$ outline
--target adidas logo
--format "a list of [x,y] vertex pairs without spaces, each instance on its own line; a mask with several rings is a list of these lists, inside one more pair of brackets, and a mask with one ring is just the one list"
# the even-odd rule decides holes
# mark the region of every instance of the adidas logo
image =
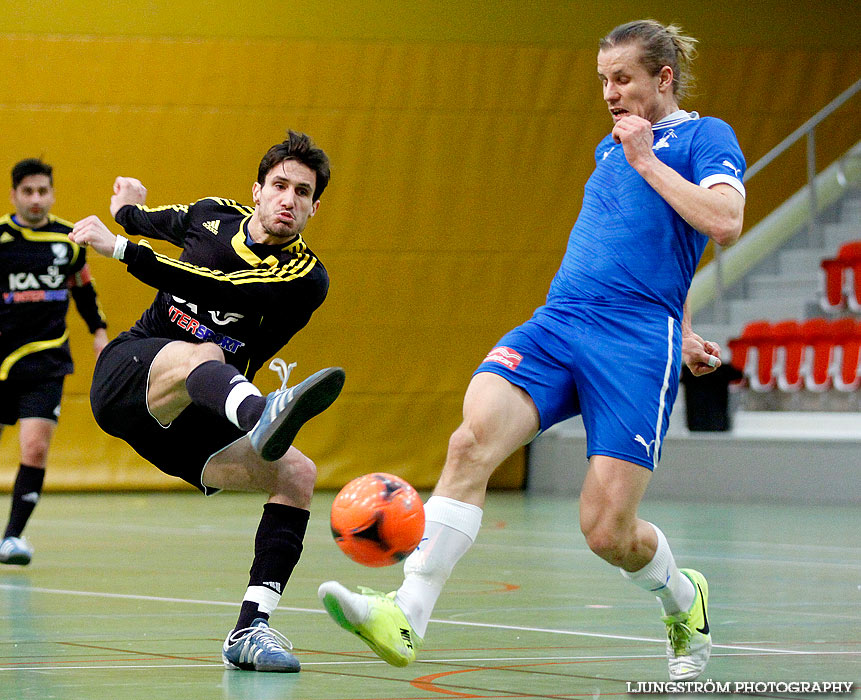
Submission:
[[38,503],[40,497],[39,493],[34,491],[23,495],[20,498],[21,501],[28,502],[34,504]]
[[262,585],[270,588],[276,592],[280,594],[282,591],[280,582],[268,581],[263,581]]
[[202,223],[202,226],[217,236],[220,220],[213,220]]
[[0,236],[0,243],[4,243],[11,242],[15,240],[13,236],[7,232],[3,232],[2,236]]

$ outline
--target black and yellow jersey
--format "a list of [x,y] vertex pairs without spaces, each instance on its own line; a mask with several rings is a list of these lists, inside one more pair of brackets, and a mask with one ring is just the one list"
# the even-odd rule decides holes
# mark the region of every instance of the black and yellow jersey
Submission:
[[107,327],[86,262],[85,250],[67,238],[73,224],[52,215],[43,227],[32,229],[19,225],[13,215],[8,214],[0,218],[0,287],[3,302],[0,306],[0,381],[60,377],[73,372],[66,322],[70,291],[78,310],[91,332]]
[[184,249],[178,260],[156,253],[146,241],[128,244],[123,259],[132,275],[159,290],[154,301],[129,332],[140,337],[159,337],[198,343],[213,342],[222,348],[227,362],[251,379],[267,359],[278,352],[307,322],[328,294],[329,278],[324,266],[300,236],[288,245],[269,245],[253,243],[248,233],[248,223],[254,209],[226,199],[206,198],[189,205],[175,205],[152,208],[141,205],[126,205],[117,212],[116,220],[129,234],[165,240]]

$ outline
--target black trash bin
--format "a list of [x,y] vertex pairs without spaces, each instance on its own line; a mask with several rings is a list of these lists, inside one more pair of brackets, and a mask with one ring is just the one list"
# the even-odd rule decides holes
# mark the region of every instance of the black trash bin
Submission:
[[731,427],[729,412],[729,384],[743,378],[743,373],[730,364],[723,364],[713,372],[696,378],[687,367],[683,367],[681,381],[685,391],[687,424],[690,431],[728,431]]

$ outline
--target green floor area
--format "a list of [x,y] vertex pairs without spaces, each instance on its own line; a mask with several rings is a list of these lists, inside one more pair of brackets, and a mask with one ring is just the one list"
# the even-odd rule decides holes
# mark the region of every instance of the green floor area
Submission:
[[[588,551],[578,530],[576,502],[532,497],[517,492],[490,495],[479,540],[455,570],[436,609],[419,662],[401,670],[382,664],[361,642],[336,627],[323,612],[315,594],[319,583],[330,578],[390,591],[401,583],[401,566],[370,570],[350,561],[337,549],[329,534],[328,511],[334,493],[316,495],[303,557],[271,622],[291,639],[304,670],[290,677],[223,670],[219,647],[235,619],[245,587],[262,500],[259,496],[224,494],[208,499],[194,494],[45,495],[26,532],[36,551],[29,567],[0,567],[0,698],[12,700],[191,699],[294,699],[559,698],[625,695],[630,682],[667,680],[659,605]],[[704,678],[720,681],[861,681],[861,513],[858,508],[656,503],[646,500],[640,514],[665,530],[680,565],[703,570],[711,586],[710,619],[715,648]]]

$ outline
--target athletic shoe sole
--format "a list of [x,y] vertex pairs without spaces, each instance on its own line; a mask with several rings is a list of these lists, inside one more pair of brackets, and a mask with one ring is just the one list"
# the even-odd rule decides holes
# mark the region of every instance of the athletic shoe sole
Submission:
[[321,370],[293,388],[293,395],[287,410],[278,415],[269,425],[262,435],[260,454],[265,461],[275,461],[284,455],[292,444],[298,432],[305,423],[328,408],[339,396],[345,381],[345,372],[338,367]]
[[11,555],[8,559],[0,560],[0,563],[10,565],[22,565],[20,566],[28,565],[31,561],[31,556],[24,554],[19,554],[15,555]]

